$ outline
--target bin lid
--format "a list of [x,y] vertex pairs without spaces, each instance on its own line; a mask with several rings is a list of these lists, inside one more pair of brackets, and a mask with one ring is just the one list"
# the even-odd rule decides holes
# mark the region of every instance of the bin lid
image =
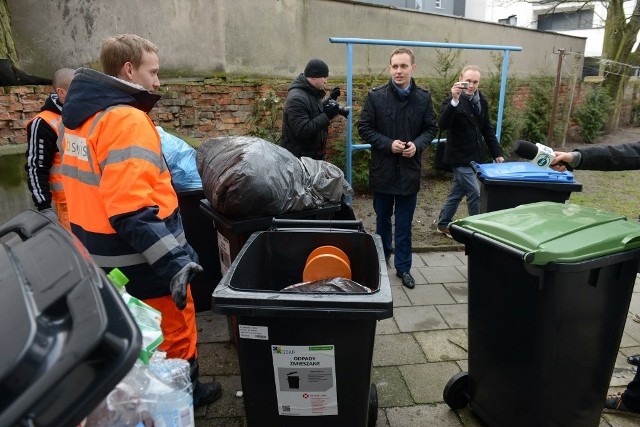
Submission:
[[564,172],[559,172],[547,167],[540,167],[529,162],[514,162],[494,163],[480,164],[473,162],[472,166],[481,180],[499,180],[540,182],[551,183],[576,183],[572,173],[568,171]]
[[[524,252],[526,263],[544,265],[550,262],[566,263],[582,261],[623,251],[640,248],[640,223],[634,220],[630,221],[624,216],[606,211],[573,204],[567,204],[551,202],[539,202],[520,206],[513,208],[480,214],[455,221],[452,225],[452,232],[458,227],[471,232],[466,234],[478,233],[488,238]],[[451,234],[456,238],[456,233]]]

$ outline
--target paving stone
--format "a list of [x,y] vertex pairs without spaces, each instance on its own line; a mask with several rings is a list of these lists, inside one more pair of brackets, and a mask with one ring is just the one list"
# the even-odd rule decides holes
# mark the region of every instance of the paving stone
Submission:
[[400,332],[398,327],[393,317],[388,319],[384,319],[377,322],[376,329],[376,335],[396,334]]
[[422,253],[421,257],[424,262],[426,266],[432,267],[451,266],[461,266],[465,264],[457,257],[455,252],[429,252],[427,253]]
[[455,300],[450,295],[442,284],[435,284],[429,285],[425,284],[425,285],[416,286],[416,288],[405,291],[413,306],[417,306],[443,304],[455,304]]
[[393,306],[395,307],[408,306],[412,305],[409,299],[405,290],[412,291],[402,286],[392,286],[391,289],[393,302]]
[[435,306],[449,326],[451,328],[468,328],[468,308],[467,304],[453,304],[451,305],[441,305]]
[[227,316],[216,314],[212,312],[202,312],[196,314],[196,321],[198,333],[198,343],[209,342],[228,342],[230,338],[227,320]]
[[434,283],[457,282],[466,282],[466,279],[455,266],[444,266],[440,267],[430,267],[416,268],[425,278],[427,283],[434,284]]
[[407,407],[390,408],[386,410],[390,427],[459,427],[463,425],[457,416],[455,412],[450,409],[446,404],[438,404],[434,405],[419,405]]
[[397,366],[391,366],[387,367],[374,367],[372,370],[372,383],[376,384],[378,395],[379,408],[383,408],[399,406],[406,406],[414,404],[413,400],[402,375]]
[[443,330],[424,332],[415,332],[413,335],[420,345],[429,362],[435,362],[459,360],[468,358],[468,336],[466,330],[462,329],[449,329]]
[[394,317],[395,319],[401,332],[409,332],[429,330],[446,329],[448,326],[440,314],[434,306],[415,306],[413,307],[399,307],[394,309]]
[[384,335],[376,336],[375,341],[373,357],[373,366],[377,367],[381,366],[402,365],[416,363],[422,363],[426,362],[426,357],[422,352],[419,345],[411,334],[397,334],[393,335]]
[[445,386],[452,376],[459,372],[459,366],[454,362],[437,362],[433,363],[428,363],[400,366],[399,368],[406,382],[413,399],[417,404],[426,403],[434,403],[443,402],[443,392]]
[[461,282],[459,283],[445,283],[444,286],[446,290],[447,290],[457,303],[468,303],[468,287],[467,282]]
[[198,356],[201,375],[211,375],[215,376],[226,375],[236,375],[240,374],[240,369],[237,352],[231,343],[207,343],[203,344],[198,344]]

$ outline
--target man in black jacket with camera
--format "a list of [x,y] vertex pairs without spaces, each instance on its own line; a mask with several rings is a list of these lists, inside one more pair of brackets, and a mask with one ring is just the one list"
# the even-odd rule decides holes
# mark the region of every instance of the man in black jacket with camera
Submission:
[[329,71],[327,64],[319,59],[311,59],[305,67],[304,72],[293,81],[289,88],[283,111],[282,136],[281,145],[297,157],[305,156],[317,160],[325,160],[328,125],[336,115],[340,114],[346,117],[350,111],[338,105],[336,100],[340,95],[340,87],[334,88],[327,99],[323,100]]

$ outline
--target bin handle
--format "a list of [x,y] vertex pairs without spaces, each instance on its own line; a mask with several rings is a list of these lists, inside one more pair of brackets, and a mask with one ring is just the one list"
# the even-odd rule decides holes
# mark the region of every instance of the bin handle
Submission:
[[631,234],[626,236],[622,241],[622,243],[625,247],[625,249],[628,249],[628,245],[629,246],[633,244],[637,244],[640,239],[640,232],[636,232],[638,233]]
[[316,220],[294,219],[279,219],[273,218],[272,223],[271,230],[275,230],[287,228],[315,228],[342,229],[352,230],[360,232],[365,232],[362,221],[358,220]]

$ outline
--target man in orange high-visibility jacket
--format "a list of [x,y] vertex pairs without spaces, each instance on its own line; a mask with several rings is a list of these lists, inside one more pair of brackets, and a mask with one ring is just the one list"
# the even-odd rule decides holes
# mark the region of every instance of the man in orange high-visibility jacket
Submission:
[[117,267],[129,278],[126,291],[160,311],[162,315],[161,324],[164,340],[160,347],[169,357],[189,360],[192,368],[194,406],[201,406],[217,399],[223,392],[218,382],[202,384],[198,379],[197,340],[194,303],[188,283],[194,274],[202,271],[196,253],[186,241],[176,194],[172,186],[170,173],[162,154],[160,137],[148,113],[161,96],[151,93],[160,86],[158,78],[159,63],[156,46],[149,41],[131,33],[108,38],[103,42],[100,58],[105,74],[83,67],[76,71],[62,114],[64,129],[61,144],[63,180],[72,231],[86,247],[96,263],[106,271]]
[[56,220],[67,229],[70,230],[66,202],[62,186],[60,167],[60,158],[56,141],[58,137],[58,129],[61,124],[61,113],[68,89],[74,75],[75,70],[68,68],[63,68],[56,71],[53,76],[52,85],[54,92],[48,96],[39,113],[26,125],[27,135],[26,168],[28,188],[32,194],[32,198],[37,209],[52,220]]

